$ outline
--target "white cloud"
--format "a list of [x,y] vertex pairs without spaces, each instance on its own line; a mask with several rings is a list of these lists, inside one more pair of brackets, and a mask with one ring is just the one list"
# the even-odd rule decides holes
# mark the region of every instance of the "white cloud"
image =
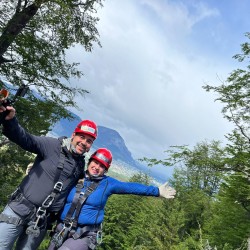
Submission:
[[171,145],[193,144],[208,139],[217,139],[222,140],[224,135],[229,131],[230,126],[222,117],[220,104],[214,103],[215,95],[207,93],[201,88],[205,83],[218,84],[217,74],[224,79],[233,68],[233,62],[228,61],[227,55],[218,59],[221,52],[210,54],[206,51],[206,46],[213,46],[213,39],[206,44],[192,45],[192,41],[196,44],[199,39],[195,39],[190,34],[195,25],[202,25],[203,21],[208,22],[210,18],[218,17],[221,13],[214,6],[210,7],[203,2],[192,1],[190,5],[183,1],[152,1],[146,0],[138,1],[122,0],[124,1],[106,0],[103,8],[99,13],[101,21],[98,27],[103,48],[95,48],[92,53],[85,53],[79,57],[80,49],[76,47],[70,54],[73,59],[78,58],[81,62],[81,69],[86,73],[79,84],[92,93],[77,102],[82,104],[83,112],[79,113],[82,117],[94,119],[98,124],[117,130],[124,139],[130,151],[135,158],[149,157],[164,158],[163,151]]

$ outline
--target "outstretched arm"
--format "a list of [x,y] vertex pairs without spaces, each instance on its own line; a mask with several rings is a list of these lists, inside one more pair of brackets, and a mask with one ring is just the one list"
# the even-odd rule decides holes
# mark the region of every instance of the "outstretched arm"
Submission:
[[109,185],[111,194],[133,194],[137,195],[163,197],[169,199],[174,198],[176,191],[166,183],[158,187],[154,186],[150,186],[138,183],[130,182],[122,182],[115,179],[111,177],[108,177]]

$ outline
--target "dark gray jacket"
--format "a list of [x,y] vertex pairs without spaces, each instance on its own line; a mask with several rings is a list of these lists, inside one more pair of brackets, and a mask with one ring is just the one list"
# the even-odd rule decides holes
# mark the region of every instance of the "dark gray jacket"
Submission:
[[[61,147],[63,147],[63,153],[65,156],[64,167],[60,175],[59,181],[63,181],[63,188],[60,194],[56,196],[56,198],[52,205],[48,210],[51,211],[59,211],[63,206],[66,198],[69,192],[76,184],[79,178],[83,178],[85,163],[84,156],[74,156],[69,151],[67,146],[70,142],[70,139],[65,137],[59,139],[50,137],[40,136],[35,136],[29,133],[23,128],[20,126],[16,118],[3,122],[3,134],[15,143],[25,150],[33,153],[37,155],[34,165],[27,176],[22,181],[19,187],[26,199],[27,199],[38,208],[45,199],[52,191],[56,181],[55,179],[60,156]],[[24,204],[15,204],[14,207],[10,205],[14,211],[21,215]]]

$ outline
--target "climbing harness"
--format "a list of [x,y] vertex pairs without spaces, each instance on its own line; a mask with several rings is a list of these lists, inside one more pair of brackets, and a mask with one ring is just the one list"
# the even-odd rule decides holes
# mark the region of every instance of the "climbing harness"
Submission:
[[[76,192],[74,196],[73,201],[69,210],[64,220],[63,221],[61,229],[58,230],[54,235],[51,240],[55,245],[56,247],[60,247],[67,238],[70,235],[73,239],[77,239],[81,237],[84,233],[92,231],[99,231],[100,227],[100,225],[89,225],[81,227],[78,227],[78,220],[82,206],[90,194],[96,189],[99,184],[99,182],[92,182],[89,187],[88,186],[86,190],[84,193],[81,191],[84,185],[84,181],[83,180],[79,180],[78,184],[76,186]],[[100,232],[98,236],[99,238],[100,236]]]
[[26,234],[30,235],[31,234],[35,236],[33,237],[38,237],[40,233],[40,228],[39,223],[42,219],[45,223],[46,217],[47,209],[51,206],[54,200],[56,195],[61,192],[63,185],[63,183],[61,182],[57,182],[55,185],[53,190],[51,194],[47,196],[47,197],[42,204],[37,210],[36,215],[36,220],[34,221],[29,222],[28,227],[26,230]]
[[[31,221],[27,224],[29,225],[26,230],[26,234],[31,235],[35,236],[33,237],[38,237],[40,233],[40,228],[46,223],[47,215],[47,210],[52,204],[55,199],[56,195],[60,193],[63,187],[63,183],[59,181],[58,181],[62,172],[64,165],[65,160],[65,156],[63,152],[63,147],[61,147],[59,163],[57,167],[57,171],[54,180],[55,180],[55,184],[52,192],[46,197],[41,206],[37,209],[36,213],[36,217],[35,221]],[[39,222],[43,221],[42,222],[42,223]]]

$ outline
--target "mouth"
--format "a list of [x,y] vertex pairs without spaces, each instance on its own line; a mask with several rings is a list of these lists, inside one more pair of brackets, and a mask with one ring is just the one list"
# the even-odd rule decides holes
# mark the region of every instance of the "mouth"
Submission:
[[77,146],[79,150],[79,151],[84,152],[86,151],[86,147],[81,144],[77,144]]
[[99,171],[94,169],[90,169],[92,170],[92,174],[99,174]]

